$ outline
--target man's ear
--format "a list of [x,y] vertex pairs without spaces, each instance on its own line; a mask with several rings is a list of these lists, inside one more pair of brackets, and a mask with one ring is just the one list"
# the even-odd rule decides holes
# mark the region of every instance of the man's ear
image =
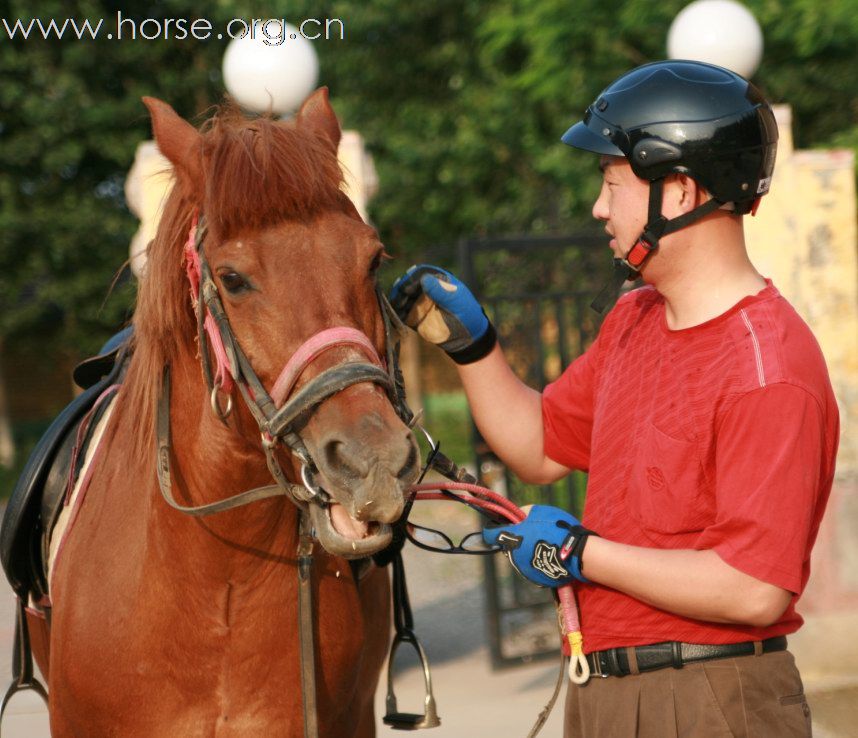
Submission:
[[666,183],[664,197],[665,201],[664,205],[675,207],[678,215],[689,212],[709,199],[708,191],[689,175],[678,173],[667,176]]

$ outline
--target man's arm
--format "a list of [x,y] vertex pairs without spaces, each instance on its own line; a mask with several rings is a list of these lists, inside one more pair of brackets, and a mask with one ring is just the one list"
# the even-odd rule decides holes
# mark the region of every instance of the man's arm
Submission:
[[570,469],[546,457],[543,440],[542,395],[519,380],[510,367],[496,340],[496,334],[483,309],[468,288],[453,275],[438,267],[423,264],[413,266],[394,285],[390,294],[391,304],[404,322],[428,341],[437,345],[456,362],[475,422],[492,450],[524,481],[534,483],[549,483],[567,474]]
[[553,482],[569,473],[570,469],[545,456],[541,393],[529,387],[515,375],[497,343],[489,354],[477,362],[457,366],[469,403],[474,420],[484,439],[501,460],[524,482],[541,484]]
[[587,542],[583,557],[583,575],[589,580],[615,589],[661,609],[683,616],[710,622],[733,623],[764,627],[776,622],[789,605],[791,592],[748,575],[729,565],[714,550],[664,550],[630,546],[591,536]]

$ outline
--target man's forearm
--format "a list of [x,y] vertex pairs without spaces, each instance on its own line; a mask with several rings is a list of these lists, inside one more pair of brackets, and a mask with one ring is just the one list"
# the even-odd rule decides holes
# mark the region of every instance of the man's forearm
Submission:
[[457,367],[477,426],[490,447],[512,471],[524,481],[540,483],[552,481],[568,473],[568,469],[544,456],[541,394],[520,381],[510,367],[498,344],[489,355],[477,362]]
[[791,593],[774,585],[761,581],[730,566],[714,551],[652,549],[626,545],[591,536],[587,543],[583,558],[583,575],[592,581],[613,588],[666,611],[703,621],[766,626],[777,620],[789,604]]

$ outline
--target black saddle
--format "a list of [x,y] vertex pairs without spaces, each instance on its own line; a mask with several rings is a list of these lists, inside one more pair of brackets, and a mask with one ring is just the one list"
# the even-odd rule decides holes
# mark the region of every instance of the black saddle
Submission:
[[[49,536],[61,511],[70,476],[76,477],[83,460],[89,432],[85,429],[81,440],[79,429],[86,418],[90,433],[108,403],[104,403],[92,414],[93,406],[107,387],[121,382],[130,356],[131,327],[112,337],[97,356],[83,362],[74,370],[74,378],[84,390],[56,418],[33,450],[9,500],[0,529],[0,562],[15,593],[25,604],[31,594],[36,601],[47,594],[47,571]],[[74,447],[82,440],[77,455]],[[71,465],[76,457],[77,463],[74,470]]]

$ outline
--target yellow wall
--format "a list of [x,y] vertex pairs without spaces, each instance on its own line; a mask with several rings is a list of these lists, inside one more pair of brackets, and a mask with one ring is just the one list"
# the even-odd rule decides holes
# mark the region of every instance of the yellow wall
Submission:
[[780,105],[776,110],[780,132],[778,155],[771,191],[762,201],[756,217],[746,217],[746,237],[752,261],[763,274],[772,278],[778,288],[810,325],[824,352],[841,413],[841,437],[837,471],[840,478],[854,475],[858,470],[858,306],[858,237],[856,233],[856,203],[854,157],[852,151],[838,150],[793,151],[790,108]]

